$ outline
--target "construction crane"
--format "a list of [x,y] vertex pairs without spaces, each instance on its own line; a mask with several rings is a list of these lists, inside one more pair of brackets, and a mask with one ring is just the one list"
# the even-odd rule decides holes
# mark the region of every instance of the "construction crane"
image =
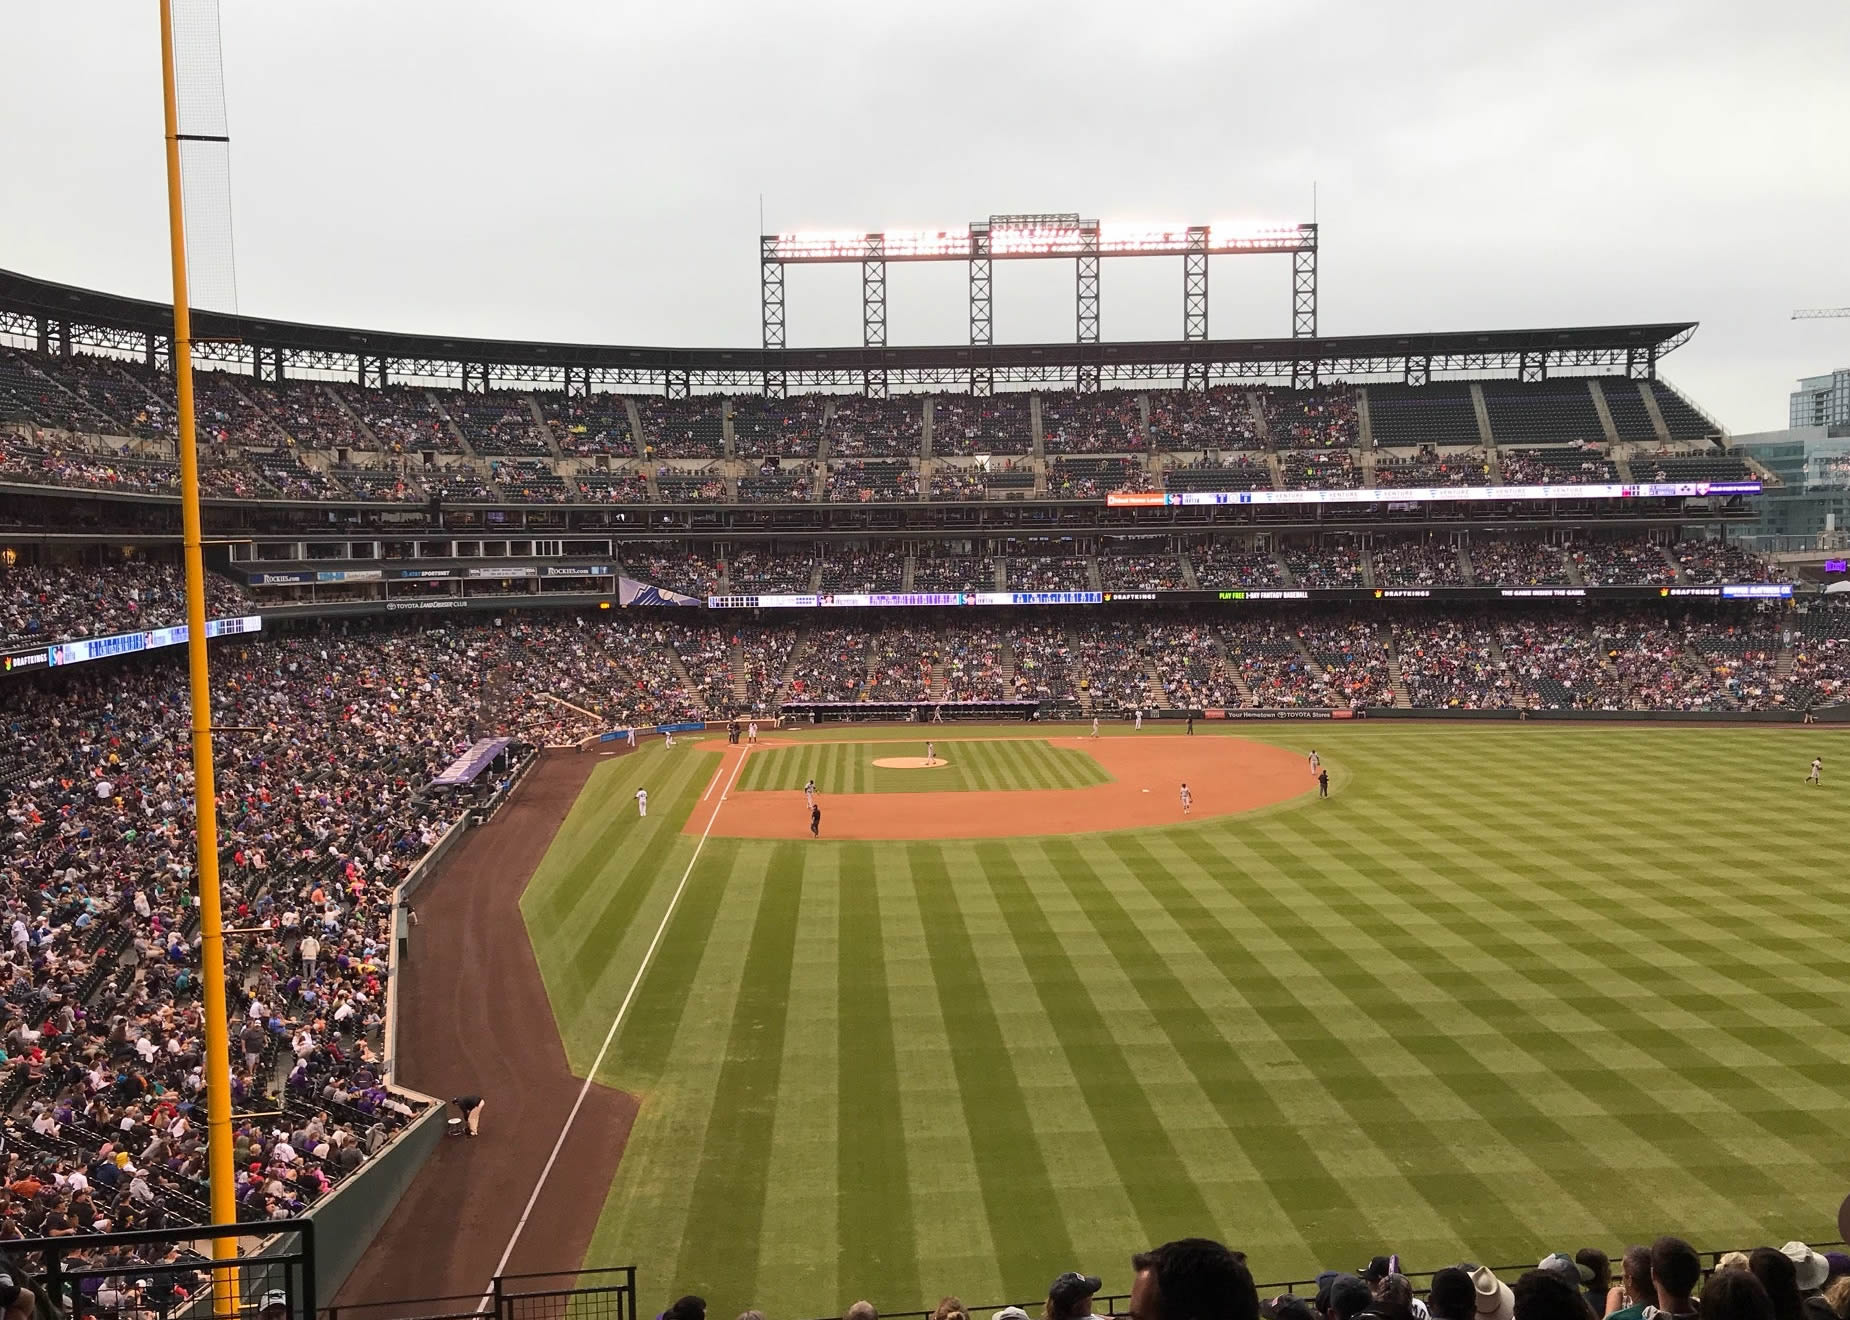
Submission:
[[1790,319],[1796,320],[1850,318],[1850,307],[1840,307],[1836,308],[1824,308],[1798,309],[1793,312]]

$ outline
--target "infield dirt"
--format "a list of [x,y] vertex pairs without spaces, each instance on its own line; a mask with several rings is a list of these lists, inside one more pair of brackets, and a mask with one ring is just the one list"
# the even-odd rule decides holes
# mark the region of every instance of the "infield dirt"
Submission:
[[[962,792],[839,794],[822,796],[822,838],[839,840],[937,839],[1088,833],[1234,815],[1304,796],[1317,790],[1306,763],[1293,751],[1240,738],[1054,736],[1046,739],[1048,745],[1087,752],[1113,777],[1111,782],[1074,789]],[[797,839],[809,834],[809,810],[801,790],[735,791],[727,794],[724,810],[692,812],[683,831],[698,835],[710,826],[714,837]],[[716,780],[729,783],[739,759],[752,752],[747,746],[729,746]],[[1193,810],[1184,817],[1178,794],[1186,782],[1193,796]],[[793,745],[790,740],[770,739],[756,744],[759,749]],[[868,744],[870,758],[894,744]],[[957,743],[947,743],[947,754],[954,756]]]

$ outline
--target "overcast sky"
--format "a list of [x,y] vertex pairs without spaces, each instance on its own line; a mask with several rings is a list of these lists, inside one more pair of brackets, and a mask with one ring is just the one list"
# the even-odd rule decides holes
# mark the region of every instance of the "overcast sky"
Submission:
[[[956,226],[994,212],[1053,210],[1123,221],[1310,220],[1322,224],[1321,328],[1325,334],[1571,325],[1690,318],[1703,326],[1663,370],[1734,432],[1781,427],[1794,378],[1850,364],[1850,321],[1790,322],[1793,307],[1850,304],[1849,5],[1845,0],[1558,0],[1554,3],[1089,3],[597,3],[590,0],[221,0],[238,286],[245,313],[377,328],[621,343],[755,346],[759,339],[756,245],[761,194],[770,229]],[[123,293],[168,297],[157,28],[154,0],[5,0],[0,5],[0,267]],[[997,263],[995,322],[998,341],[1071,340],[1074,272],[1064,263]],[[1219,338],[1288,333],[1288,260],[1218,258],[1212,267],[1212,333]],[[1180,337],[1179,262],[1106,262],[1102,325],[1107,339]],[[966,340],[963,266],[895,266],[889,281],[889,343]],[[859,343],[858,270],[790,269],[790,343]]]

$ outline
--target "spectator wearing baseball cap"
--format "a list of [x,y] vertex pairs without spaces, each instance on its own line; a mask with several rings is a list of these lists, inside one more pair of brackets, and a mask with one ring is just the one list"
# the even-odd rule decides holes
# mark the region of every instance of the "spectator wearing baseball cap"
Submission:
[[1050,1285],[1043,1310],[1043,1320],[1085,1320],[1092,1315],[1092,1299],[1101,1289],[1102,1281],[1099,1277],[1086,1275],[1075,1271],[1067,1271],[1055,1278]]
[[1338,1275],[1330,1282],[1325,1313],[1326,1320],[1352,1320],[1371,1312],[1374,1304],[1374,1294],[1365,1279],[1353,1274],[1344,1273]]

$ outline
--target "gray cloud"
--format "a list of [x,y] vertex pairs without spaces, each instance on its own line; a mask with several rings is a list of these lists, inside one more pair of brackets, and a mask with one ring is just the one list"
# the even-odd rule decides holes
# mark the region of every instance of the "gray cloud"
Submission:
[[[1736,431],[1780,425],[1793,377],[1850,362],[1850,322],[1789,323],[1793,306],[1850,303],[1842,246],[1850,209],[1840,143],[1850,120],[1850,6],[1831,0],[1748,6],[1709,0],[1503,5],[1343,3],[803,5],[329,0],[309,7],[222,0],[241,296],[245,310],[273,316],[468,334],[699,344],[756,343],[758,196],[775,228],[956,224],[996,210],[1075,209],[1107,219],[1309,218],[1313,180],[1324,234],[1322,325],[1330,333],[1699,317],[1704,328],[1665,371]],[[155,16],[139,0],[16,0],[0,9],[9,76],[0,85],[0,265],[155,298],[167,292]],[[1107,265],[1104,333],[1113,339],[1177,335],[1180,271],[1164,262]],[[1050,264],[1008,268],[997,277],[997,336],[1014,340],[1071,338],[1071,269]],[[1287,273],[1281,263],[1218,261],[1214,269],[1214,334],[1278,334],[1287,327]],[[959,268],[896,270],[890,319],[895,342],[954,342],[965,335]],[[791,271],[791,342],[857,342],[858,304],[852,270]]]

